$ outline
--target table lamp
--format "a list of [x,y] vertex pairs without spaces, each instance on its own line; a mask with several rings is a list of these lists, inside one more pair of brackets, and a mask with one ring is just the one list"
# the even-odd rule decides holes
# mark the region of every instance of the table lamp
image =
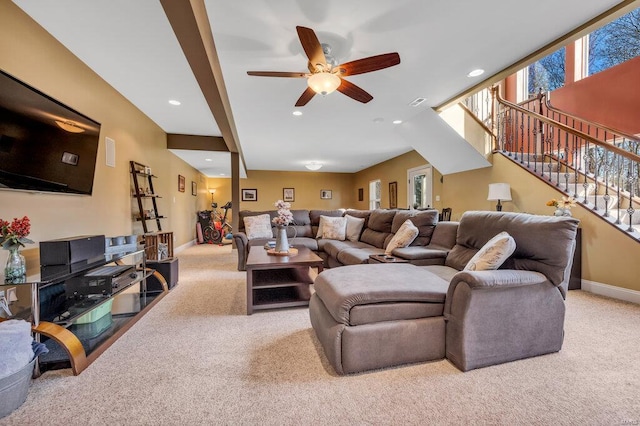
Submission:
[[506,183],[493,183],[489,184],[488,201],[496,201],[497,199],[496,211],[502,211],[502,206],[501,201],[512,201],[510,189],[510,185]]

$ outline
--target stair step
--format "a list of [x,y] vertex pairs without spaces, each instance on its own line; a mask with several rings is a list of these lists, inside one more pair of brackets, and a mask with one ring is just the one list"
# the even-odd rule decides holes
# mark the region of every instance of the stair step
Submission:
[[[618,212],[620,215],[620,221],[625,224],[629,224],[629,214],[626,209],[609,209],[609,215],[615,219],[619,218],[618,217]],[[636,226],[640,226],[640,209],[634,212],[633,216],[631,216],[632,224]]]
[[586,190],[587,197],[593,199],[593,194],[595,190],[595,184],[589,182],[586,187],[581,183],[578,184],[577,187],[573,184],[570,183],[568,186],[562,182],[558,184],[557,183],[557,187],[563,191],[572,195],[572,196],[580,201],[584,198]]

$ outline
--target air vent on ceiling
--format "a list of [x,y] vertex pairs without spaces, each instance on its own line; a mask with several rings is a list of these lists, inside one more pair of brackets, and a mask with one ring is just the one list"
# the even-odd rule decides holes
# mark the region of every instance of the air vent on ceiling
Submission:
[[425,101],[426,101],[426,98],[418,97],[409,104],[410,106],[415,107],[419,106],[421,104]]

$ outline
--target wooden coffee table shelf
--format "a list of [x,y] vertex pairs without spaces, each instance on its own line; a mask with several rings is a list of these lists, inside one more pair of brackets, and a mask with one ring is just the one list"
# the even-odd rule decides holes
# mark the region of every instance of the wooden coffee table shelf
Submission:
[[309,267],[317,268],[319,273],[323,268],[323,260],[310,250],[304,247],[299,247],[296,256],[271,256],[263,249],[256,246],[249,253],[246,264],[247,274],[247,314],[251,315],[254,310],[259,310],[303,306],[308,306],[310,295],[309,286],[314,283],[309,274]]

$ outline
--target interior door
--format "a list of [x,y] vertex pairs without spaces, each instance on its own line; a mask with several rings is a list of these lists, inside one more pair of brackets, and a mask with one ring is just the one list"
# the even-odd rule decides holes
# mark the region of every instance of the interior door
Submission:
[[427,165],[407,170],[408,180],[408,194],[407,199],[409,204],[408,209],[423,209],[430,208],[432,203],[432,167],[428,165]]

